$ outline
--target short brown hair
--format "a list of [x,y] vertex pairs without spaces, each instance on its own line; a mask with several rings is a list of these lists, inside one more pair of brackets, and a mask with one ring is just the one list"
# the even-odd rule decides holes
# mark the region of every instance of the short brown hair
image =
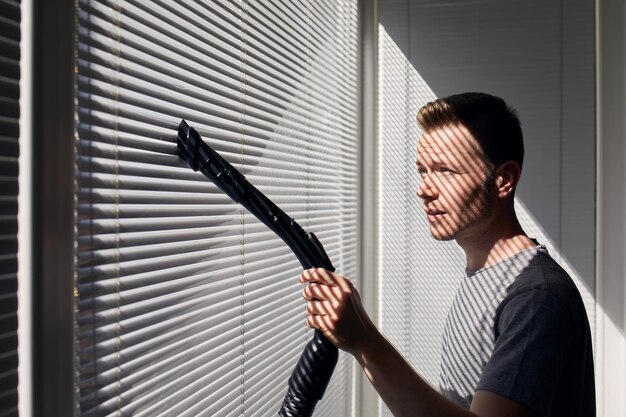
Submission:
[[418,124],[425,130],[430,130],[452,124],[461,124],[469,130],[479,143],[488,160],[496,166],[510,160],[518,162],[522,167],[524,156],[523,138],[520,121],[516,111],[501,98],[484,93],[478,93],[470,92],[441,98],[428,103],[419,110],[417,116]]

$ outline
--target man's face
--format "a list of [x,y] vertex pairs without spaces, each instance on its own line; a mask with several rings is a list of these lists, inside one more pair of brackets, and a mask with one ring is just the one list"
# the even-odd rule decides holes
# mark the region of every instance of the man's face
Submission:
[[478,143],[467,129],[463,125],[457,124],[425,131],[419,141],[417,153],[417,165],[421,180],[417,195],[422,199],[433,237],[437,240],[449,240],[470,237],[482,231],[481,225],[485,224],[492,214],[495,200],[492,188],[489,164],[483,155]]

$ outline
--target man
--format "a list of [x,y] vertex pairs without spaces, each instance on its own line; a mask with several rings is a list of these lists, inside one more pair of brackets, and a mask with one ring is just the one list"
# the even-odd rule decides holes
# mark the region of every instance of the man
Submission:
[[521,174],[523,159],[522,133],[517,115],[502,99],[482,93],[466,93],[435,100],[419,110],[418,121],[424,131],[417,149],[417,168],[422,180],[417,193],[422,200],[432,236],[437,240],[455,240],[465,252],[467,264],[465,274],[447,318],[445,326],[439,392],[430,387],[381,334],[364,311],[357,291],[345,277],[320,269],[305,270],[300,281],[308,284],[303,291],[307,304],[307,324],[322,331],[337,346],[353,355],[394,416],[551,416],[595,416],[594,378],[590,329],[581,297],[570,277],[549,255],[543,246],[528,237],[519,224],[514,208],[514,193]]

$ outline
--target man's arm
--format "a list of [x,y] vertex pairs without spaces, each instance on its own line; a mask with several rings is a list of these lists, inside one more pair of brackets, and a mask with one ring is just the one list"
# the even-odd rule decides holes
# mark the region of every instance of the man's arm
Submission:
[[395,417],[477,417],[529,417],[534,416],[528,409],[502,396],[486,391],[477,391],[469,412],[444,397],[419,376],[411,366],[374,325],[363,308],[357,291],[348,280],[337,274],[319,268],[304,271],[299,281],[308,284],[302,293],[307,302],[307,324],[311,327],[319,329],[338,347],[352,354],[360,364],[372,384]]
[[432,416],[469,417],[474,415],[442,396],[417,374],[413,368],[380,332],[376,328],[372,328],[367,341],[354,354],[368,378],[392,413],[395,417],[412,416]]
[[476,390],[470,409],[475,415],[482,417],[538,417],[538,414],[533,412],[529,409],[512,400],[486,390]]

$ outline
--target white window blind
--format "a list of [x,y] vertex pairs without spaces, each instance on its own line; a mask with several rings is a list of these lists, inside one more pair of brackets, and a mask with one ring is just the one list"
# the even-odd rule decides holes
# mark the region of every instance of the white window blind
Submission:
[[18,416],[18,392],[18,341],[17,330],[18,326],[17,307],[17,218],[18,207],[17,203],[18,189],[19,124],[20,110],[19,104],[20,92],[19,84],[20,76],[20,2],[3,0],[0,3],[0,191],[0,404],[0,416]]
[[[378,26],[378,102],[379,230],[379,276],[384,278],[379,283],[379,323],[383,332],[420,374],[435,387],[438,382],[442,335],[446,316],[464,268],[464,257],[459,247],[453,242],[436,242],[432,239],[421,201],[416,194],[420,182],[416,166],[418,140],[422,132],[418,127],[416,118],[419,108],[437,97],[382,25]],[[391,413],[381,400],[379,407],[379,416],[391,416]]]
[[[178,122],[183,118],[258,188],[322,242],[338,272],[356,278],[357,252],[357,66],[358,44],[356,0],[266,1],[200,1],[78,0],[76,112],[76,286],[77,414],[83,416],[131,415],[136,416],[274,416],[279,409],[291,370],[312,334],[305,326],[304,304],[297,278],[302,268],[285,244],[251,215],[231,201],[199,173],[192,172],[176,154],[175,138]],[[318,406],[316,416],[348,416],[350,411],[351,363],[342,356],[326,396]]]

